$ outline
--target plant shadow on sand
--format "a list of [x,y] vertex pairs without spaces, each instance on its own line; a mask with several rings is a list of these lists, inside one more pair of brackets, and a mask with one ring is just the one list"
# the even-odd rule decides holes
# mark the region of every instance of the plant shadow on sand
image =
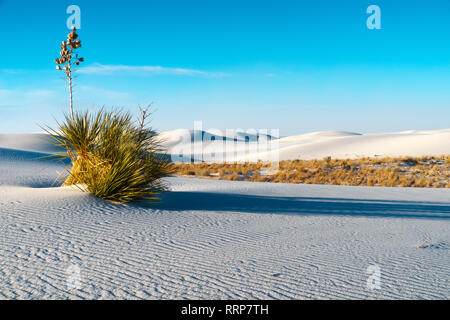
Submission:
[[450,207],[449,203],[406,201],[375,200],[307,197],[288,197],[247,195],[220,193],[196,192],[186,192],[168,192],[161,195],[161,203],[151,204],[135,203],[136,206],[165,210],[182,211],[196,211],[194,210],[225,212],[239,212],[269,214],[309,215],[376,217],[389,218],[403,218],[450,219]]

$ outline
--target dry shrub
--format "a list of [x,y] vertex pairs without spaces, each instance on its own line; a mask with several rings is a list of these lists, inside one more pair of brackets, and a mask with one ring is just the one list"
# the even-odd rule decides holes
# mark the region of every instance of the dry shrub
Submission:
[[449,187],[450,183],[450,156],[425,156],[421,157],[399,157],[348,159],[339,160],[327,157],[322,160],[302,160],[280,161],[278,172],[268,175],[260,175],[261,170],[269,169],[272,164],[261,162],[255,163],[209,164],[203,163],[175,164],[176,174],[185,174],[186,168],[191,170],[192,175],[201,176],[204,168],[219,173],[214,178],[220,179],[254,181],[314,184],[321,184],[379,186],[404,187],[432,187],[436,188]]

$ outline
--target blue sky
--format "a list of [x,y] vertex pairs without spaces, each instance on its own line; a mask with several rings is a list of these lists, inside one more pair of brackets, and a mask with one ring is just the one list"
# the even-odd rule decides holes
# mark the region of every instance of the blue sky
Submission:
[[[81,7],[81,53],[85,60],[76,80],[75,107],[81,109],[96,106],[121,107],[134,111],[138,106],[154,101],[155,111],[152,125],[160,130],[192,128],[194,120],[203,120],[204,128],[279,129],[281,135],[328,130],[341,130],[361,132],[397,131],[415,129],[441,129],[450,127],[450,4],[449,0],[407,1],[358,0],[324,1],[207,0],[99,1],[61,1],[0,0],[0,132],[23,132],[40,131],[39,124],[53,124],[68,108],[67,90],[62,73],[55,69],[54,59],[58,57],[59,45],[68,32],[66,8],[73,3]],[[381,30],[368,30],[366,8],[373,3],[381,8]]]

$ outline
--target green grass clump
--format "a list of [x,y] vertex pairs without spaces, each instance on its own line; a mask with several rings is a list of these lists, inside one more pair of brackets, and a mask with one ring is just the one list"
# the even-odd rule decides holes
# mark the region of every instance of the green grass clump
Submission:
[[168,157],[163,153],[155,132],[146,125],[148,114],[148,109],[141,109],[141,120],[134,121],[129,112],[115,111],[108,112],[103,109],[96,112],[76,112],[73,117],[66,115],[64,121],[58,124],[58,130],[47,130],[51,135],[55,144],[64,150],[55,156],[62,158],[69,158],[71,162],[63,185],[75,185],[99,198],[115,202],[124,203],[136,200],[156,201],[159,195],[166,188],[160,179],[172,171]]

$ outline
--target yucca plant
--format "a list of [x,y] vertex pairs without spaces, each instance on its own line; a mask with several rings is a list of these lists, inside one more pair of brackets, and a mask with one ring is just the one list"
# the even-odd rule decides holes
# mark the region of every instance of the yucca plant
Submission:
[[64,150],[54,156],[61,158],[69,158],[72,164],[68,167],[67,174],[63,177],[65,185],[75,185],[97,197],[115,202],[123,203],[141,199],[150,201],[154,201],[158,199],[157,195],[164,191],[165,187],[160,179],[173,171],[168,158],[163,152],[156,132],[147,126],[147,121],[149,114],[148,109],[141,109],[141,119],[134,121],[130,113],[117,110],[108,112],[102,109],[96,112],[75,112],[73,117],[66,115],[64,121],[58,124],[58,130],[47,129],[55,144]]

